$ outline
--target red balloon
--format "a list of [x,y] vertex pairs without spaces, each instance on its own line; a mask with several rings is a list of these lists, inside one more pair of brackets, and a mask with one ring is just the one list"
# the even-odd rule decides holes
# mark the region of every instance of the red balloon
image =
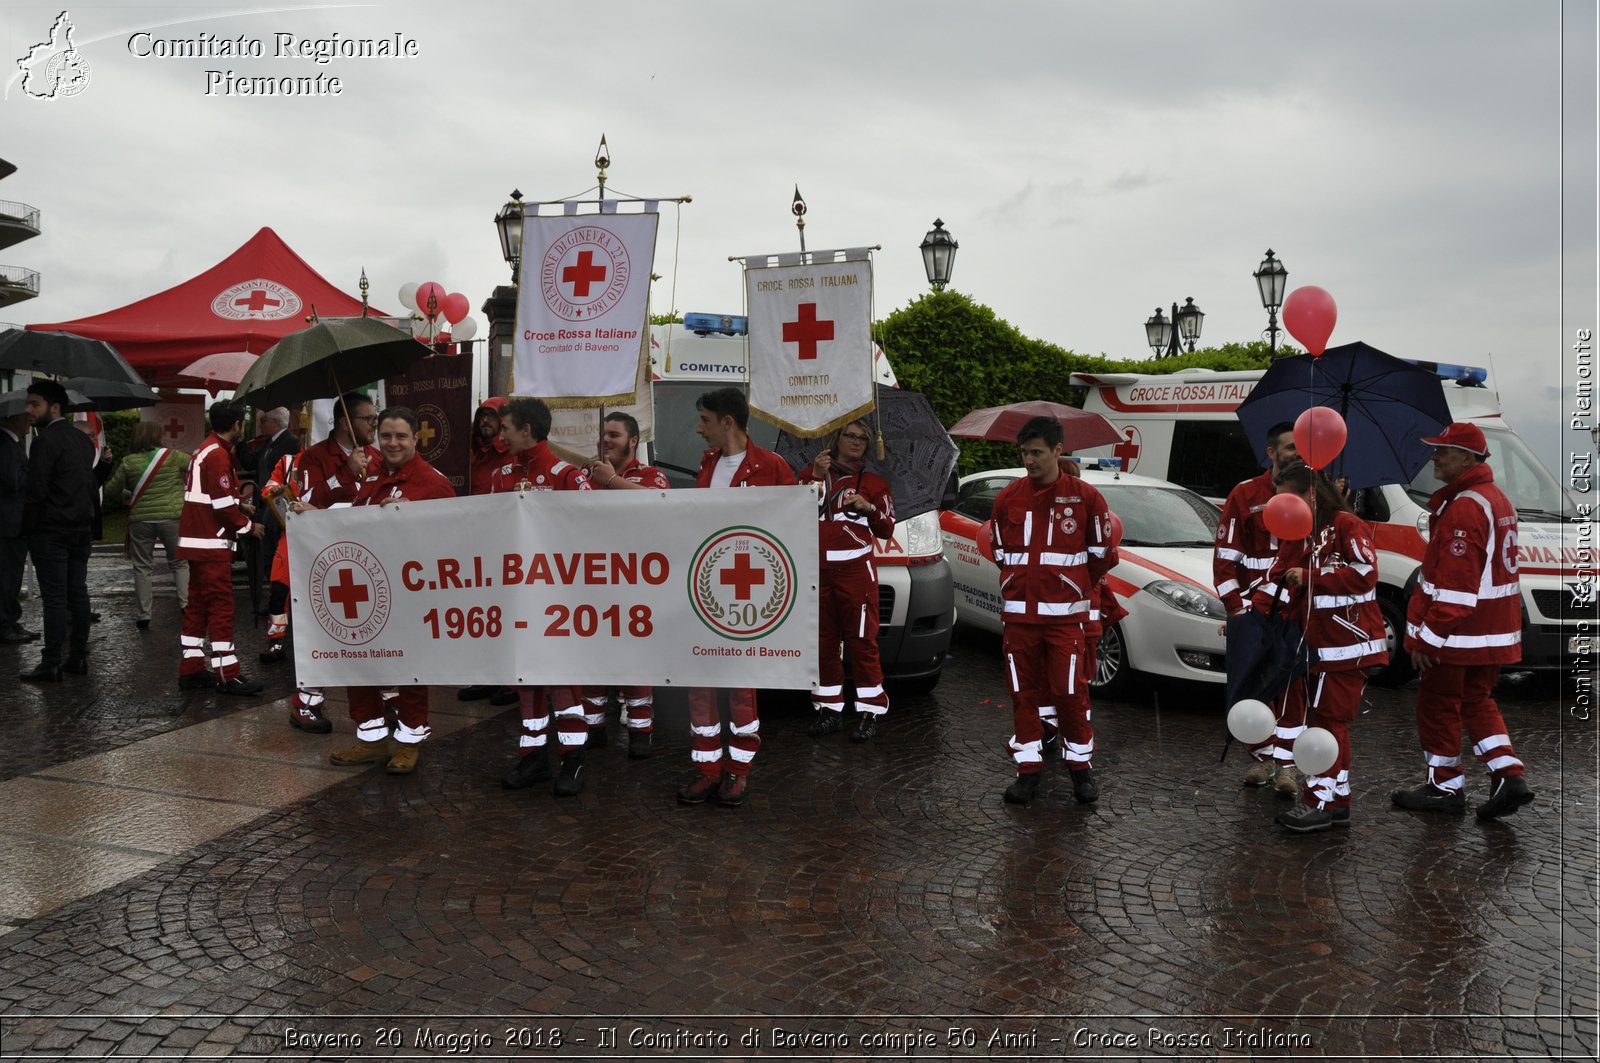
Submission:
[[461,293],[451,293],[444,298],[442,305],[444,316],[453,325],[458,323],[468,316],[470,312],[470,303],[467,297]]
[[1276,494],[1268,501],[1263,510],[1263,518],[1266,528],[1281,540],[1301,539],[1310,534],[1313,526],[1313,516],[1310,508],[1303,498],[1293,494]]
[[1109,540],[1108,545],[1113,548],[1117,547],[1122,540],[1124,532],[1124,525],[1116,513],[1109,512]]
[[[436,317],[443,308],[447,295],[443,287],[435,282],[430,281],[419,285],[415,294],[416,305],[418,310],[430,319]],[[430,310],[430,301],[432,305]]]
[[983,557],[991,562],[995,562],[995,555],[993,539],[993,520],[991,519],[983,522],[978,531],[975,544],[979,552]]
[[1304,286],[1290,293],[1283,305],[1282,311],[1285,328],[1314,356],[1321,356],[1337,321],[1337,308],[1331,295],[1322,288],[1314,286]]
[[1296,448],[1301,456],[1311,468],[1320,470],[1326,467],[1342,452],[1347,440],[1347,426],[1342,416],[1330,407],[1316,406],[1307,410],[1298,417],[1294,424],[1293,433]]

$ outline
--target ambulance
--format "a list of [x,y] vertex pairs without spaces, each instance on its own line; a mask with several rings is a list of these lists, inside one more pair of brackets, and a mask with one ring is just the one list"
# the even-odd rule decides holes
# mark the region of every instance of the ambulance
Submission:
[[[1570,657],[1588,652],[1583,613],[1576,604],[1588,597],[1595,576],[1594,552],[1581,549],[1579,526],[1584,519],[1575,500],[1504,420],[1496,392],[1485,384],[1487,374],[1481,368],[1415,363],[1438,373],[1453,419],[1477,424],[1486,434],[1495,481],[1519,512],[1518,557],[1523,606],[1522,670],[1556,670]],[[1088,388],[1083,409],[1104,415],[1123,438],[1119,443],[1085,452],[1088,456],[1116,458],[1125,471],[1176,482],[1220,505],[1234,485],[1262,471],[1265,441],[1247,439],[1235,411],[1266,371],[1219,371],[1191,369],[1167,375],[1074,373],[1073,382]],[[1423,555],[1428,529],[1427,501],[1439,486],[1427,464],[1411,483],[1363,489],[1354,500],[1357,513],[1374,525],[1380,572],[1379,597],[1392,662],[1371,678],[1381,685],[1401,685],[1413,675],[1408,656],[1401,651],[1406,604]]]
[[[891,539],[878,540],[875,553],[880,583],[879,647],[885,676],[903,691],[928,691],[938,684],[953,630],[955,608],[951,569],[944,557],[937,510],[898,523]],[[734,385],[748,392],[748,375],[742,318],[686,313],[684,325],[659,325],[651,327],[651,364],[654,435],[647,460],[661,469],[675,488],[693,487],[706,444],[695,431],[698,421],[696,401],[707,390]],[[748,426],[750,438],[758,445],[772,450],[779,430],[753,413]],[[875,347],[877,380],[881,386],[898,386],[893,371],[883,353]]]

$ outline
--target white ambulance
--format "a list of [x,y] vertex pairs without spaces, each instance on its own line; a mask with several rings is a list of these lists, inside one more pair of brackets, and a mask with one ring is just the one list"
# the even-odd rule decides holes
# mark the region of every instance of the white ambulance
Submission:
[[[1119,458],[1127,472],[1174,481],[1220,504],[1234,485],[1261,472],[1265,441],[1247,439],[1234,411],[1265,372],[1192,369],[1168,375],[1074,373],[1073,381],[1088,388],[1084,408],[1104,415],[1124,438],[1120,443],[1087,452],[1090,456]],[[1484,385],[1486,374],[1478,367],[1420,365],[1438,371],[1453,418],[1477,424],[1486,433],[1496,482],[1520,514],[1518,548],[1524,619],[1522,669],[1554,670],[1583,649],[1583,614],[1574,603],[1580,598],[1580,578],[1594,571],[1592,556],[1580,552],[1578,504],[1502,418],[1497,393]],[[1379,553],[1380,595],[1392,663],[1372,678],[1383,685],[1400,685],[1413,675],[1407,655],[1400,651],[1406,602],[1424,551],[1429,498],[1439,486],[1427,465],[1410,484],[1365,489],[1356,498],[1357,513],[1373,523]]]
[[[944,558],[937,510],[898,523],[892,539],[878,541],[876,552],[880,583],[879,647],[885,676],[903,690],[932,690],[940,677],[954,626],[954,595],[950,565]],[[745,345],[742,336],[695,330],[683,324],[651,327],[651,360],[654,430],[648,461],[662,469],[675,488],[693,487],[706,444],[695,431],[698,421],[696,401],[707,390],[734,385],[749,392]],[[778,429],[752,414],[748,432],[757,445],[771,449],[776,443]],[[894,374],[882,352],[877,350],[877,375],[880,385],[896,386]],[[711,327],[739,328],[738,318],[712,318]],[[705,325],[708,315],[684,315],[689,323]]]

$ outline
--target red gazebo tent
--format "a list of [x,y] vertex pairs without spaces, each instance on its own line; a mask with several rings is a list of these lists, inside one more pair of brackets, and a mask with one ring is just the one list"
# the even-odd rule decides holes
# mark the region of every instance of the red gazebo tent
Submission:
[[[287,334],[306,328],[313,307],[319,317],[359,316],[362,312],[360,300],[344,294],[308,265],[271,228],[265,227],[219,264],[175,286],[120,308],[76,320],[28,324],[29,330],[58,330],[103,340],[112,344],[146,380],[159,384],[203,355],[241,350],[259,355]],[[382,316],[380,310],[368,309],[369,315]]]

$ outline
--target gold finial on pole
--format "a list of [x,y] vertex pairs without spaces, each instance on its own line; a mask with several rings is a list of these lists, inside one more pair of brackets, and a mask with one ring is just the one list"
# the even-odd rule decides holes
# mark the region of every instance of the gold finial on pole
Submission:
[[603,201],[605,184],[607,179],[606,171],[610,164],[609,152],[605,134],[602,134],[594,161],[597,171],[597,178],[599,189],[598,199]]
[[805,225],[804,216],[807,211],[807,206],[796,184],[790,212],[796,217],[796,225],[799,235],[801,254],[806,252],[804,231]]
[[362,268],[358,286],[361,293],[362,313],[362,317],[368,316],[368,294],[370,285],[363,266]]

